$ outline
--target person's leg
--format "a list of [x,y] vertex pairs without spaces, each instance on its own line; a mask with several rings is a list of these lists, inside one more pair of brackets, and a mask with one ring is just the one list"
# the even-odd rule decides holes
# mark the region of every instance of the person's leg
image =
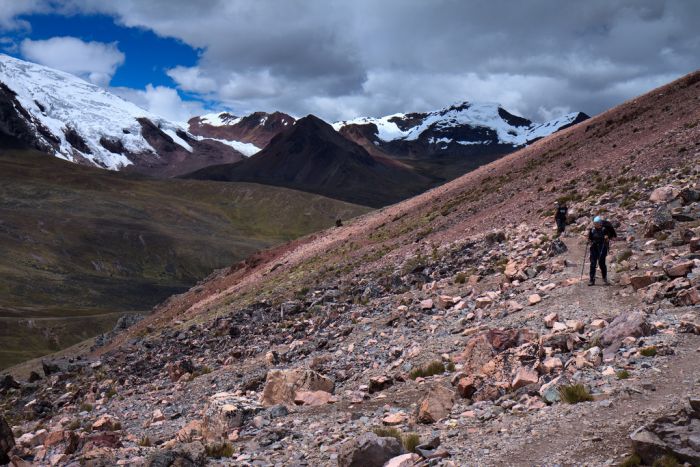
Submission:
[[590,284],[594,284],[595,280],[596,266],[598,262],[599,250],[595,246],[591,246],[590,251],[590,267],[589,276]]
[[599,256],[600,256],[598,261],[603,279],[603,280],[607,285],[607,268],[606,263],[607,247],[604,246]]

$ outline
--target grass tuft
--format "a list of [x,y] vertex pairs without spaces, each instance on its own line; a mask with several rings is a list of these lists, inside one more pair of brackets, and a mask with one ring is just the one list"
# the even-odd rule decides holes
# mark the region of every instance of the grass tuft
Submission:
[[401,433],[398,429],[391,427],[376,427],[372,429],[373,433],[380,437],[391,437],[396,438],[400,443],[402,437]]
[[372,429],[373,433],[380,437],[391,437],[399,441],[407,452],[415,452],[415,448],[420,444],[420,438],[419,434],[413,432],[404,434],[398,429],[391,427],[376,427]]
[[640,354],[645,357],[653,357],[657,355],[657,348],[654,346],[647,346],[649,347],[645,347],[640,350]]
[[231,443],[227,442],[221,443],[216,443],[205,446],[205,450],[208,457],[219,459],[224,458],[228,458],[232,457],[234,453],[234,449]]
[[410,372],[409,377],[414,380],[419,377],[423,377],[423,378],[435,375],[444,373],[446,369],[444,364],[440,361],[436,361],[431,362],[427,367],[422,367],[414,369]]
[[641,460],[640,456],[635,453],[633,453],[622,461],[620,464],[620,467],[637,467],[641,465]]
[[93,405],[89,403],[83,403],[82,405],[81,403],[80,409],[81,411],[90,412],[93,410]]
[[144,447],[150,447],[152,446],[152,442],[148,436],[146,435],[145,435],[139,439],[138,444],[139,446]]
[[618,379],[623,380],[628,379],[630,376],[630,372],[624,369],[616,372],[616,375]]
[[681,465],[673,456],[669,455],[665,455],[653,462],[652,467],[681,467]]
[[574,404],[587,401],[592,401],[593,398],[588,390],[581,384],[577,384],[573,385],[565,385],[558,388],[559,395],[562,401],[569,404]]
[[415,433],[408,433],[402,436],[402,443],[404,448],[408,452],[415,452],[415,448],[420,444],[420,438],[419,434]]

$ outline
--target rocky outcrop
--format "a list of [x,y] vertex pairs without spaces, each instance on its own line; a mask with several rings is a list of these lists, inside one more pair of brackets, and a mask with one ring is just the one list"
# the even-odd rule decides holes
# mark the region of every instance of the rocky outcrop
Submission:
[[604,329],[600,335],[600,341],[603,345],[608,346],[619,344],[625,337],[639,337],[648,335],[651,331],[651,327],[647,322],[646,316],[643,312],[637,311],[632,311],[628,312],[624,312],[619,315]]
[[298,391],[322,391],[332,394],[334,390],[335,384],[332,380],[312,370],[298,369],[278,370],[276,369],[268,371],[264,388],[261,400],[261,404],[265,407],[270,407],[277,404],[294,405]]
[[380,437],[373,433],[368,432],[350,440],[341,446],[338,458],[338,467],[383,467],[387,461],[401,454],[402,450],[401,446],[397,439],[390,437]]
[[670,456],[681,462],[686,462],[692,465],[700,465],[700,398],[691,398],[689,408],[684,409],[673,415],[661,417],[650,423],[635,430],[630,437],[632,441],[634,451],[646,465],[651,465],[664,456]]
[[9,458],[7,454],[15,445],[15,440],[12,431],[4,417],[0,416],[0,464],[5,464],[9,463]]
[[454,401],[454,392],[442,385],[434,385],[420,403],[418,410],[418,421],[422,423],[434,423],[446,417],[450,414]]
[[263,409],[255,402],[245,398],[239,397],[227,392],[221,392],[211,396],[204,410],[204,414],[202,422],[202,434],[205,439],[212,440],[227,439],[228,434],[233,430],[242,426],[254,417],[259,412]]

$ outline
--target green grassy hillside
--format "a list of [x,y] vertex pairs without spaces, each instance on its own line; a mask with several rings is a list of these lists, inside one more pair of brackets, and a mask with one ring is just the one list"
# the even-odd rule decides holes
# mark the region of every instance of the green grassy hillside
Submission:
[[[366,208],[315,195],[282,188],[243,183],[220,183],[189,180],[158,180],[82,167],[31,151],[0,151],[0,329],[0,368],[71,344],[111,327],[119,311],[147,310],[171,294],[183,291],[215,269],[235,263],[255,251],[332,225],[337,217],[345,219],[367,212]],[[70,317],[91,316],[77,321]]]

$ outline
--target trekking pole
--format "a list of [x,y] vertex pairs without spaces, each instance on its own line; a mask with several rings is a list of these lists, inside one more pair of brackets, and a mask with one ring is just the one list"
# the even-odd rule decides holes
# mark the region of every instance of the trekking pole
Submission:
[[585,262],[588,250],[588,246],[589,242],[587,240],[586,245],[584,251],[584,256],[582,261],[582,265],[580,277],[580,281],[582,281],[584,269],[585,267]]

